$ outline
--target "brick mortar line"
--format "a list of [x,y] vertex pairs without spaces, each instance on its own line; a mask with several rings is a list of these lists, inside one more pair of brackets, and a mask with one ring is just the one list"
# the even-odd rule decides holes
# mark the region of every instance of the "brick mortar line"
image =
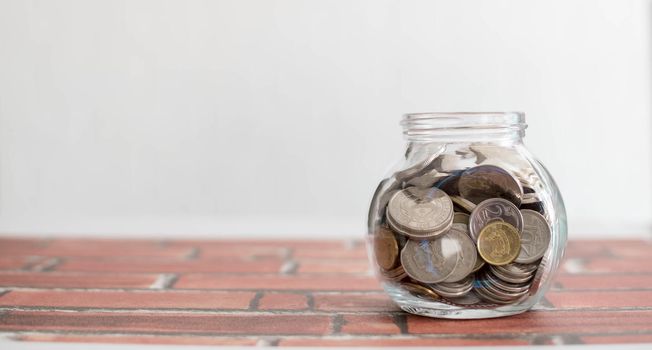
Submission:
[[[91,292],[114,291],[129,292],[150,291],[171,292],[169,291],[188,292],[251,292],[260,291],[260,288],[232,288],[228,289],[212,288],[178,288],[172,287],[168,289],[153,289],[145,287],[139,288],[123,288],[117,287],[95,288],[63,287],[30,287],[11,285],[0,285],[0,288],[7,288],[19,291],[64,291]],[[372,294],[379,295],[387,294],[381,290],[323,290],[301,289],[264,289],[265,292],[276,293],[310,293],[322,295],[368,295]],[[652,287],[648,288],[582,288],[562,289],[553,287],[548,291],[554,293],[579,292],[647,292],[652,291]]]
[[260,291],[257,291],[254,296],[250,301],[248,311],[258,311],[258,306],[259,308],[260,301],[263,297],[264,296],[264,292]]
[[[14,290],[31,291],[118,291],[122,291],[126,292],[133,291],[170,291],[205,292],[253,292],[260,291],[260,288],[244,288],[222,289],[188,288],[177,288],[173,287],[169,289],[162,290],[158,289],[152,289],[148,287],[134,288],[122,288],[118,287],[96,288],[62,287],[30,287],[10,285],[0,285],[0,288],[9,288]],[[381,290],[342,290],[336,291],[304,289],[264,289],[265,292],[284,293],[311,293],[315,292],[321,294],[356,294],[360,295],[377,294],[386,294]]]
[[[96,313],[119,314],[162,314],[215,315],[263,316],[268,315],[317,316],[354,315],[374,316],[383,315],[395,316],[408,316],[412,315],[400,310],[392,311],[379,311],[313,310],[312,311],[287,309],[283,310],[261,310],[239,309],[199,309],[177,308],[104,308],[82,307],[17,306],[0,306],[0,312],[58,312],[87,314]],[[541,307],[527,311],[533,313],[554,313],[559,312],[564,313],[581,311],[582,312],[603,312],[607,311],[621,313],[632,311],[652,311],[652,306],[648,307],[596,308],[574,308],[552,309]]]
[[401,334],[408,334],[407,314],[395,314],[391,315],[392,318],[394,323],[396,324],[399,329]]
[[341,334],[342,328],[342,327],[348,323],[344,318],[343,314],[338,313],[333,316],[330,321],[331,326],[330,333],[332,335],[336,335]]
[[314,334],[266,334],[262,333],[250,334],[207,332],[136,332],[114,331],[96,331],[86,332],[75,330],[32,330],[24,331],[4,330],[0,329],[0,335],[61,335],[66,336],[70,335],[79,336],[136,336],[159,337],[204,337],[208,336],[226,338],[259,339],[263,337],[268,337],[286,339],[345,340],[420,340],[453,339],[494,340],[521,340],[531,342],[537,337],[544,337],[548,338],[570,336],[584,337],[597,336],[621,336],[644,335],[652,335],[652,331],[634,331],[599,333],[589,333],[585,332],[573,333],[526,333],[520,332],[512,333],[479,334],[457,333],[431,334]]

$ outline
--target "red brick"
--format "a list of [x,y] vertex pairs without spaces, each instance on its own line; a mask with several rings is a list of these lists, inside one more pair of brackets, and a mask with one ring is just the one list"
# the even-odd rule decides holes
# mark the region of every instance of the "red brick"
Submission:
[[594,273],[652,273],[652,259],[633,259],[611,258],[596,258],[590,260],[584,264],[584,271]]
[[648,332],[652,330],[652,310],[629,310],[625,311],[532,311],[517,315],[495,319],[464,320],[464,327],[460,327],[460,322],[455,320],[440,320],[412,315],[408,316],[408,331],[412,334],[501,334],[505,333],[532,334],[600,334],[630,332],[634,331],[641,332]]
[[182,275],[175,285],[175,288],[208,289],[256,289],[279,290],[332,290],[336,291],[347,290],[379,290],[380,286],[376,279],[370,276],[338,276],[322,275],[318,277],[312,276],[276,276],[262,275],[258,276],[248,275],[220,275],[198,274],[190,274],[186,275]]
[[346,248],[342,246],[341,247],[329,248],[296,248],[293,252],[293,257],[298,259],[307,258],[315,258],[338,259],[355,259],[367,261],[367,254],[365,246],[360,246],[352,248]]
[[143,309],[156,308],[161,309],[165,308],[188,309],[248,309],[251,300],[255,296],[255,292],[230,292],[162,291],[158,292],[150,291],[46,291],[12,291],[0,297],[0,306],[23,306],[34,307],[38,306],[64,308],[90,308]]
[[345,334],[383,334],[388,335],[400,333],[400,329],[396,324],[391,316],[387,315],[345,315],[343,323],[340,333]]
[[624,289],[649,288],[652,284],[652,275],[642,274],[575,274],[559,273],[554,281],[561,284],[564,289],[609,289],[613,290]]
[[294,293],[267,293],[260,299],[258,309],[261,310],[304,310],[308,309],[308,300],[306,295]]
[[32,260],[28,257],[22,256],[0,256],[0,269],[5,270],[17,270],[27,266]]
[[243,272],[270,273],[274,273],[279,272],[283,262],[280,258],[270,258],[255,260],[249,260],[234,258],[226,258],[214,260],[192,260],[188,261],[175,259],[162,259],[158,258],[136,259],[130,259],[68,259],[55,269],[59,271],[107,272],[118,272],[173,273],[194,272],[198,273],[205,272],[222,272],[239,273]]
[[585,344],[635,344],[652,343],[652,334],[615,334],[613,335],[607,335],[585,336],[580,337],[580,341]]
[[[181,246],[199,246],[209,248],[217,247],[222,248],[247,247],[269,247],[282,248],[301,249],[305,248],[318,249],[342,249],[347,247],[348,242],[344,240],[312,239],[291,239],[287,240],[277,239],[233,239],[223,240],[218,239],[214,240],[171,240],[165,243],[172,246],[176,245]],[[358,241],[353,242],[356,247],[363,246],[362,241]]]
[[83,335],[55,334],[20,334],[14,338],[21,341],[50,342],[79,343],[98,343],[121,344],[145,344],[168,345],[208,345],[231,346],[252,346],[257,344],[257,338],[249,338],[205,336],[181,336],[153,335],[99,335],[95,334]]
[[344,293],[332,294],[316,294],[313,295],[316,310],[325,311],[368,311],[386,311],[388,312],[400,310],[387,295],[383,293],[365,294]]
[[650,253],[652,250],[652,245],[648,244],[641,244],[634,246],[618,247],[610,250],[610,254],[615,257],[619,257],[623,259],[650,259]]
[[515,338],[474,339],[466,338],[398,338],[394,337],[378,338],[361,338],[353,339],[344,337],[342,338],[332,337],[334,338],[297,338],[281,339],[279,346],[323,347],[379,347],[430,346],[440,347],[445,346],[495,346],[518,345],[526,345],[530,343],[526,340]]
[[18,247],[4,246],[0,246],[0,254],[5,255],[31,255],[55,257],[108,257],[131,256],[154,257],[176,257],[180,258],[186,255],[191,251],[191,247],[185,246],[180,246],[172,247],[163,245],[153,240],[119,240],[97,239],[62,239],[53,241],[43,245],[22,245]]
[[304,260],[299,262],[297,273],[335,273],[340,274],[344,273],[349,274],[363,274],[370,271],[368,262],[365,260],[342,259],[340,260]]
[[112,332],[172,333],[195,334],[252,335],[310,334],[315,335],[327,334],[330,329],[330,323],[329,316],[307,315],[284,315],[208,314],[154,313],[123,313],[51,312],[25,311],[9,311],[0,318],[0,330],[7,331],[25,331]]
[[219,246],[210,245],[208,246],[201,246],[199,253],[200,259],[235,257],[241,258],[245,257],[250,258],[283,258],[288,255],[288,250],[284,248],[272,246],[258,246],[254,245],[250,246],[235,246],[229,245]]
[[579,291],[564,292],[562,291],[552,291],[546,294],[546,299],[552,303],[556,308],[614,308],[637,307],[652,307],[652,294],[648,291]]
[[26,287],[59,288],[147,288],[151,286],[159,275],[146,274],[124,274],[120,275],[108,274],[68,273],[14,272],[4,271],[0,273],[0,287]]

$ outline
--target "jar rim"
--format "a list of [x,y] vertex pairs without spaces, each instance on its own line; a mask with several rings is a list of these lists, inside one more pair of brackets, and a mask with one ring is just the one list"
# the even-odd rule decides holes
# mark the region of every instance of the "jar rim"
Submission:
[[404,114],[400,123],[403,127],[405,136],[411,141],[427,141],[449,139],[462,139],[466,137],[473,139],[481,136],[487,139],[492,138],[518,138],[522,137],[527,126],[524,112],[516,111],[508,111],[506,112],[442,112],[410,113]]
[[506,111],[502,112],[428,112],[408,113],[404,114],[401,124],[405,124],[414,121],[425,121],[430,120],[438,122],[455,121],[471,125],[496,124],[504,124],[509,125],[525,123],[525,113],[520,111]]

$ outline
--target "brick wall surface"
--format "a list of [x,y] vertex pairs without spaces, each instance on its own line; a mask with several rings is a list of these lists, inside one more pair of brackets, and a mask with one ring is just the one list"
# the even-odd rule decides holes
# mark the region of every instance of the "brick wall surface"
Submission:
[[459,321],[433,319],[410,315],[400,311],[382,291],[369,269],[364,245],[359,241],[277,241],[271,240],[185,241],[1,238],[0,243],[0,334],[17,341],[89,342],[108,343],[300,346],[412,346],[646,343],[652,340],[652,243],[634,240],[569,242],[565,260],[554,284],[543,303],[530,312],[500,319]]

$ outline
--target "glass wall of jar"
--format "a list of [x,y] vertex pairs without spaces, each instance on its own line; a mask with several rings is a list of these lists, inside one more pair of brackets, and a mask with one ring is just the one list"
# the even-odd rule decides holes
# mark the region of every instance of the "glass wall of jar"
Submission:
[[407,143],[405,156],[379,184],[373,196],[368,218],[368,248],[370,259],[384,288],[398,305],[407,312],[431,317],[454,318],[485,318],[511,315],[527,311],[542,298],[548,287],[563,255],[567,232],[565,208],[558,187],[545,167],[531,155],[523,143],[524,131],[526,127],[524,114],[519,112],[492,113],[425,113],[405,115],[402,122]]

